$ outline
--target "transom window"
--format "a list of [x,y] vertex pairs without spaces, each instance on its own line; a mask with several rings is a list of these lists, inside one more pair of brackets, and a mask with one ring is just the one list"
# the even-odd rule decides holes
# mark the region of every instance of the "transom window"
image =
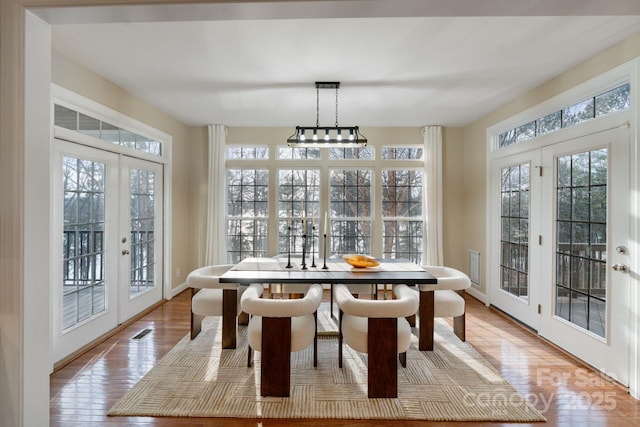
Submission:
[[154,139],[138,134],[117,126],[58,104],[54,105],[54,124],[60,127],[78,132],[87,135],[118,145],[155,156],[162,156],[162,143]]
[[628,83],[608,91],[566,107],[545,116],[499,134],[498,139],[498,148],[503,148],[532,139],[537,137],[560,129],[569,127],[594,118],[629,109],[631,102],[630,84]]
[[320,159],[321,155],[320,148],[309,148],[301,147],[303,148],[293,147],[278,147],[278,158],[283,160],[304,159]]
[[227,159],[269,159],[269,152],[268,147],[228,147],[227,152]]
[[357,159],[370,160],[374,158],[374,151],[373,147],[363,147],[361,148],[331,148],[329,154],[331,159]]
[[423,158],[424,152],[423,148],[419,147],[382,147],[382,159],[395,160],[422,160]]

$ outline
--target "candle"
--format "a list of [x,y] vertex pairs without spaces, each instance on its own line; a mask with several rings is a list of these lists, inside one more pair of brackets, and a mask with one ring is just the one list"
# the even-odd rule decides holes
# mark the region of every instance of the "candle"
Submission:
[[328,213],[329,212],[325,211],[324,222],[324,234],[327,234],[328,226]]

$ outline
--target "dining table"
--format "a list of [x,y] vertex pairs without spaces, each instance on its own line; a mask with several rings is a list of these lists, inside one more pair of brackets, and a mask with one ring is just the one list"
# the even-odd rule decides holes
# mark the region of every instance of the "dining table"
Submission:
[[[301,262],[300,258],[293,259],[285,257],[267,258],[257,258],[251,257],[244,259],[222,275],[219,280],[222,283],[236,283],[240,285],[248,285],[253,283],[272,284],[320,284],[325,285],[344,284],[348,285],[355,284],[383,285],[397,285],[402,284],[418,288],[419,294],[418,330],[419,350],[433,350],[434,314],[434,291],[438,279],[415,263],[401,259],[378,259],[379,265],[374,267],[362,268],[353,267],[342,259],[315,259],[312,265]],[[235,329],[222,332],[227,334],[236,333]],[[238,298],[230,293],[229,298]]]

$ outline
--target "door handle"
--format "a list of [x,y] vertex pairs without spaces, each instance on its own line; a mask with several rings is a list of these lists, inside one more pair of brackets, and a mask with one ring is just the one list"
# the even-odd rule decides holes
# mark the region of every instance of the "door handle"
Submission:
[[612,269],[616,271],[624,272],[628,272],[629,269],[627,265],[618,263],[612,266]]
[[130,251],[129,253],[129,250],[125,249],[123,249],[121,253],[123,254],[121,255],[129,255]]

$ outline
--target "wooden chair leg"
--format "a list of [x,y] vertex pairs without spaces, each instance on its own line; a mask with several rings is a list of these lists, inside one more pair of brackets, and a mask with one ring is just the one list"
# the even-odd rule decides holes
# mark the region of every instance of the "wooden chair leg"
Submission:
[[405,368],[406,368],[406,357],[407,353],[405,352],[403,352],[399,354],[399,359],[402,367]]
[[261,395],[265,396],[286,397],[290,397],[290,377],[291,355],[291,318],[262,317],[262,338],[261,361]]
[[201,332],[201,328],[202,322],[204,316],[197,315],[192,312],[191,313],[191,326],[190,330],[191,334],[190,335],[192,340]]
[[460,316],[456,317],[454,317],[453,322],[453,326],[455,335],[462,341],[466,341],[466,313],[464,313]]
[[317,341],[317,328],[318,330],[317,323],[317,312],[318,311],[314,312],[315,329],[314,336],[313,349],[314,355],[313,364],[314,368],[317,367],[317,363],[318,359],[317,354],[317,346],[318,348]]
[[[192,340],[201,332],[201,326],[204,316],[196,315],[191,310],[190,329],[190,336]],[[191,297],[192,299],[199,290],[199,289],[195,288],[191,288]]]
[[343,345],[342,324],[342,320],[343,314],[342,310],[339,310],[339,323],[338,340],[339,362],[339,368],[343,367],[342,361],[343,363]]
[[249,322],[249,316],[248,314],[244,312],[240,312],[240,315],[239,313],[237,318],[238,322],[238,326],[239,325],[247,326]]
[[417,316],[415,314],[407,317],[406,318],[406,319],[411,327],[413,328],[416,327],[416,318]]
[[252,365],[253,360],[252,357],[252,349],[250,345],[248,345],[247,348],[247,367],[251,367]]
[[330,287],[330,318],[333,318],[333,284],[331,284]]
[[398,358],[397,318],[368,318],[368,342],[367,346],[368,360],[368,398],[397,398],[398,382],[397,362]]

